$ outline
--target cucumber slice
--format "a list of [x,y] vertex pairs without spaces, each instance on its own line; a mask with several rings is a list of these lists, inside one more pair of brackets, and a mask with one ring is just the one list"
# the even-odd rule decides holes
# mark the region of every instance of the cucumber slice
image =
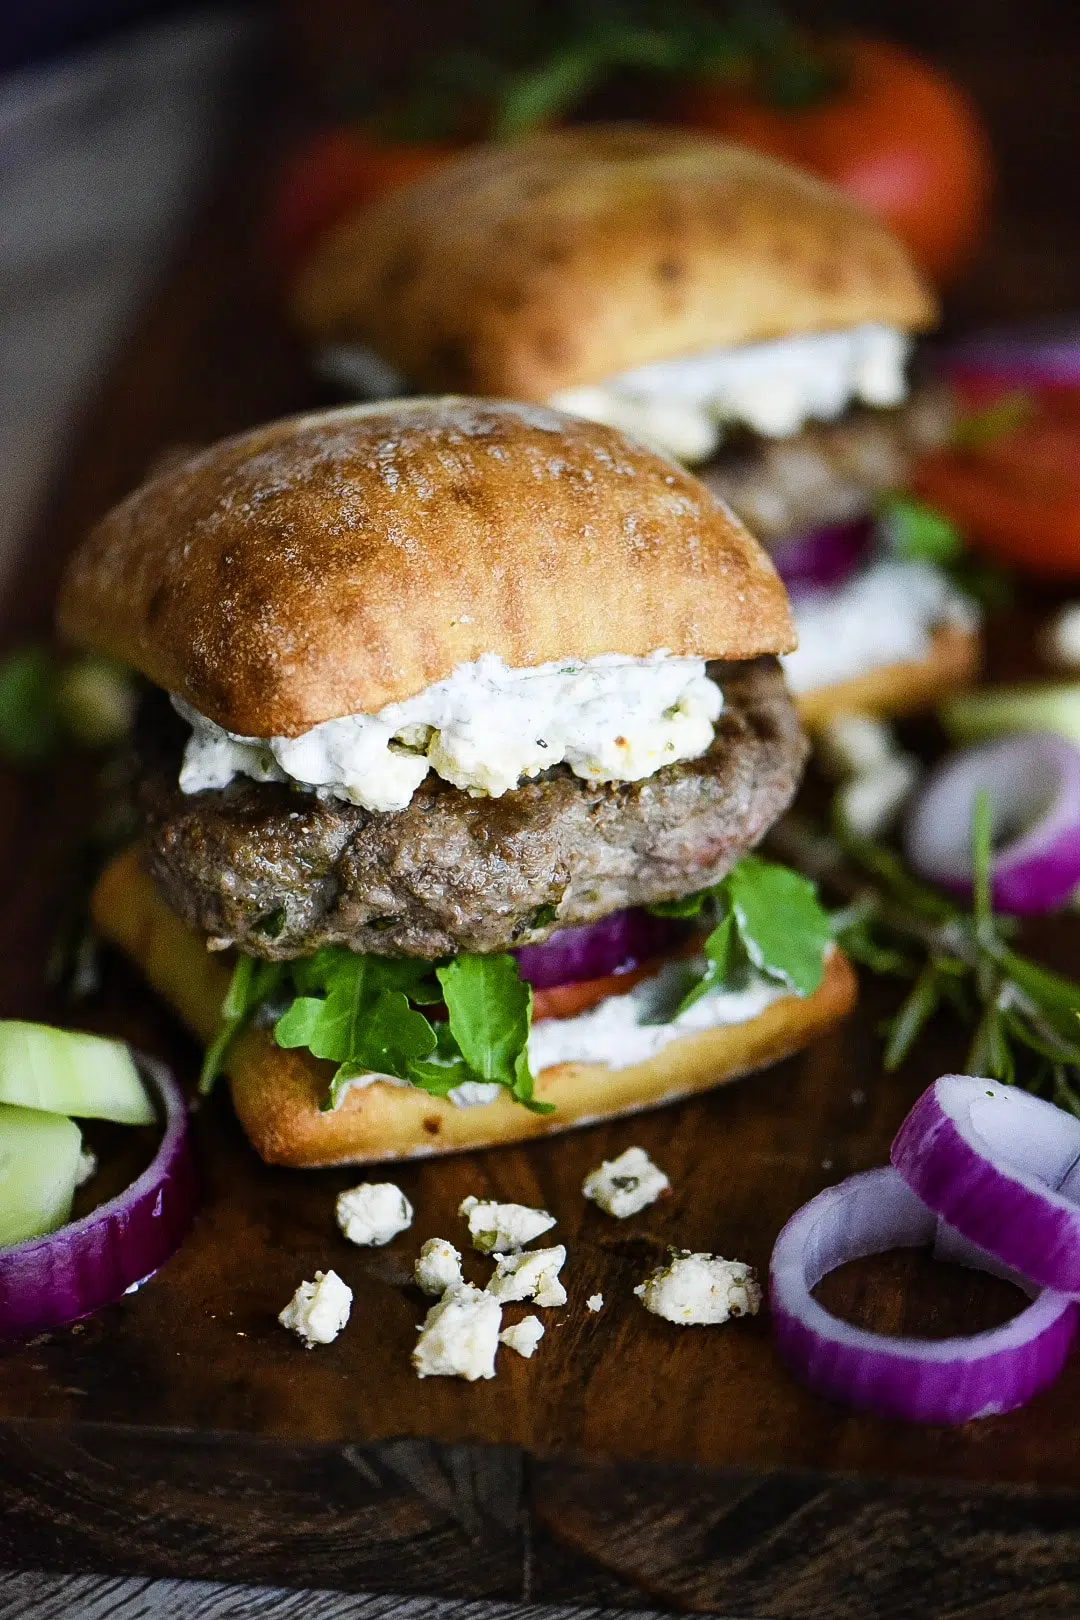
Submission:
[[979,692],[959,695],[941,707],[940,717],[945,728],[957,742],[974,742],[1020,731],[1052,731],[1074,742],[1080,742],[1080,685],[1073,683],[1045,683],[1025,686],[989,688]]
[[35,1109],[0,1104],[0,1248],[55,1231],[69,1220],[77,1179],[82,1137],[78,1126],[69,1118]]
[[127,1046],[121,1041],[15,1020],[0,1020],[0,1103],[84,1118],[101,1118],[123,1124],[144,1125],[155,1123],[155,1111]]

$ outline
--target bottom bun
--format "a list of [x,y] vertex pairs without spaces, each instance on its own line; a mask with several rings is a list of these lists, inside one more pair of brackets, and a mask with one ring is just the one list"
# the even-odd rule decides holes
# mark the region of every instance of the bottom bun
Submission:
[[[857,989],[854,972],[840,950],[830,953],[822,986],[806,999],[786,995],[743,1025],[720,1027],[680,1038],[647,1062],[617,1069],[591,1064],[563,1064],[546,1069],[536,1078],[537,1099],[556,1105],[554,1115],[535,1115],[506,1095],[487,1105],[463,1109],[411,1087],[379,1082],[349,1091],[338,1110],[321,1111],[334,1067],[302,1051],[280,1049],[266,1030],[251,1030],[237,1041],[226,1063],[236,1114],[254,1147],[266,1162],[301,1167],[359,1164],[486,1147],[541,1136],[616,1115],[661,1105],[760,1069],[800,1050],[845,1017],[854,1005]],[[101,933],[125,952],[200,1039],[207,1042],[215,1032],[230,973],[225,962],[207,951],[201,938],[169,910],[131,850],[105,870],[93,895],[93,918]]]
[[797,696],[796,705],[803,724],[811,730],[842,714],[862,713],[890,717],[916,712],[933,706],[952,691],[975,680],[981,665],[981,639],[978,632],[944,625],[933,632],[929,651],[923,660],[884,665],[842,682],[810,690]]

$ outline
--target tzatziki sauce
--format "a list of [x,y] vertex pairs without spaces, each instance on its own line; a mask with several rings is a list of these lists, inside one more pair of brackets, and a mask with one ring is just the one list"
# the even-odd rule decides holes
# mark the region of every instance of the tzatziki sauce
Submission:
[[721,690],[706,674],[704,660],[676,657],[661,649],[643,658],[609,654],[589,660],[565,660],[523,669],[510,668],[494,653],[457,667],[450,676],[413,697],[371,713],[328,720],[297,737],[254,738],[227,732],[175,695],[173,705],[192,728],[178,780],[184,794],[223,788],[238,774],[260,781],[288,781],[378,812],[404,809],[429,770],[471,795],[497,797],[561,762],[587,782],[638,781],[673,763],[702,756],[710,746],[723,701]]
[[726,424],[740,423],[769,438],[793,436],[808,420],[834,420],[855,400],[876,406],[895,406],[905,398],[909,338],[894,328],[866,323],[854,328],[796,335],[769,342],[713,349],[653,363],[592,384],[559,391],[549,401],[554,406],[651,441],[683,462],[706,460],[720,444]]
[[926,659],[934,630],[949,625],[972,632],[979,623],[979,608],[934,565],[922,560],[883,560],[871,564],[840,584],[800,594],[791,602],[799,642],[796,651],[780,658],[788,685],[796,695],[851,679],[887,665]]

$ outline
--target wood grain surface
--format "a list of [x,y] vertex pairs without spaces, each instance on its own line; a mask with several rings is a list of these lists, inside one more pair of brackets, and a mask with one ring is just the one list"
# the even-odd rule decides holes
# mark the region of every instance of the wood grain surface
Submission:
[[[1026,1411],[953,1431],[908,1428],[848,1414],[801,1391],[774,1359],[766,1316],[717,1330],[678,1330],[644,1314],[631,1289],[671,1242],[766,1264],[779,1225],[820,1187],[882,1160],[906,1107],[935,1074],[962,1061],[963,1039],[949,1031],[897,1077],[883,1077],[876,1029],[891,993],[872,986],[849,1028],[769,1073],[690,1104],[539,1145],[407,1167],[395,1176],[417,1209],[416,1225],[383,1251],[350,1249],[333,1224],[333,1199],[357,1174],[270,1171],[248,1149],[221,1093],[195,1116],[206,1198],[195,1232],[174,1261],[140,1293],[82,1326],[0,1353],[0,1564],[494,1600],[785,1617],[946,1615],[977,1620],[1080,1613],[1080,1361]],[[261,157],[252,143],[88,420],[81,443],[4,609],[4,641],[42,634],[61,558],[84,527],[165,452],[313,402],[318,396],[251,263],[250,226]],[[414,1379],[408,1356],[425,1302],[410,1283],[411,1261],[426,1236],[464,1237],[455,1207],[470,1191],[548,1205],[568,1248],[566,1308],[544,1314],[548,1333],[531,1363],[503,1351],[494,1383]],[[196,1072],[195,1049],[121,962],[109,961],[101,993],[75,1013],[48,998],[42,965],[78,877],[91,785],[84,768],[68,764],[29,777],[0,773],[0,859],[5,896],[0,1013],[71,1018],[122,1034],[172,1059],[187,1082]],[[876,1327],[942,1333],[1000,1321],[1016,1304],[1006,1284],[901,1256],[846,1268],[829,1283],[828,1304]],[[643,1143],[671,1176],[673,1195],[631,1221],[615,1223],[581,1199],[583,1174],[633,1141]],[[356,1291],[352,1321],[335,1344],[308,1354],[274,1320],[298,1281],[332,1264]],[[1002,636],[1009,660],[1038,602]],[[1046,935],[1059,960],[1074,953],[1067,930]],[[1080,264],[1075,225],[1063,228],[1062,255]],[[606,1298],[599,1316],[584,1309],[594,1291]]]

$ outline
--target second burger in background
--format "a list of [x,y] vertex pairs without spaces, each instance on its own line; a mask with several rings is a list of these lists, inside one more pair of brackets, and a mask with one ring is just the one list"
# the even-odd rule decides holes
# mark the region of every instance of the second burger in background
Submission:
[[136,668],[154,685],[141,725],[143,845],[104,874],[94,915],[211,1047],[206,1072],[225,1066],[241,1122],[264,1158],[293,1165],[353,1162],[495,1144],[670,1100],[776,1061],[833,1025],[852,1005],[855,981],[807,881],[750,853],[794,796],[807,748],[775,658],[795,641],[784,587],[755,541],[690,474],[611,429],[540,407],[450,398],[356,407],[258,428],[162,471],[104,519],[70,563],[60,598],[60,626],[71,639]]
[[911,339],[936,321],[935,300],[899,241],[836,189],[768,158],[697,134],[639,126],[591,126],[543,134],[511,147],[473,149],[338,224],[322,238],[294,287],[293,311],[339,380],[359,394],[447,388],[545,402],[642,436],[692,465],[770,547],[793,592],[800,646],[784,667],[809,722],[855,707],[894,713],[928,702],[971,676],[980,652],[975,608],[931,562],[883,553],[869,521],[881,492],[903,486],[914,456],[950,436],[948,397],[935,388],[907,389]]

